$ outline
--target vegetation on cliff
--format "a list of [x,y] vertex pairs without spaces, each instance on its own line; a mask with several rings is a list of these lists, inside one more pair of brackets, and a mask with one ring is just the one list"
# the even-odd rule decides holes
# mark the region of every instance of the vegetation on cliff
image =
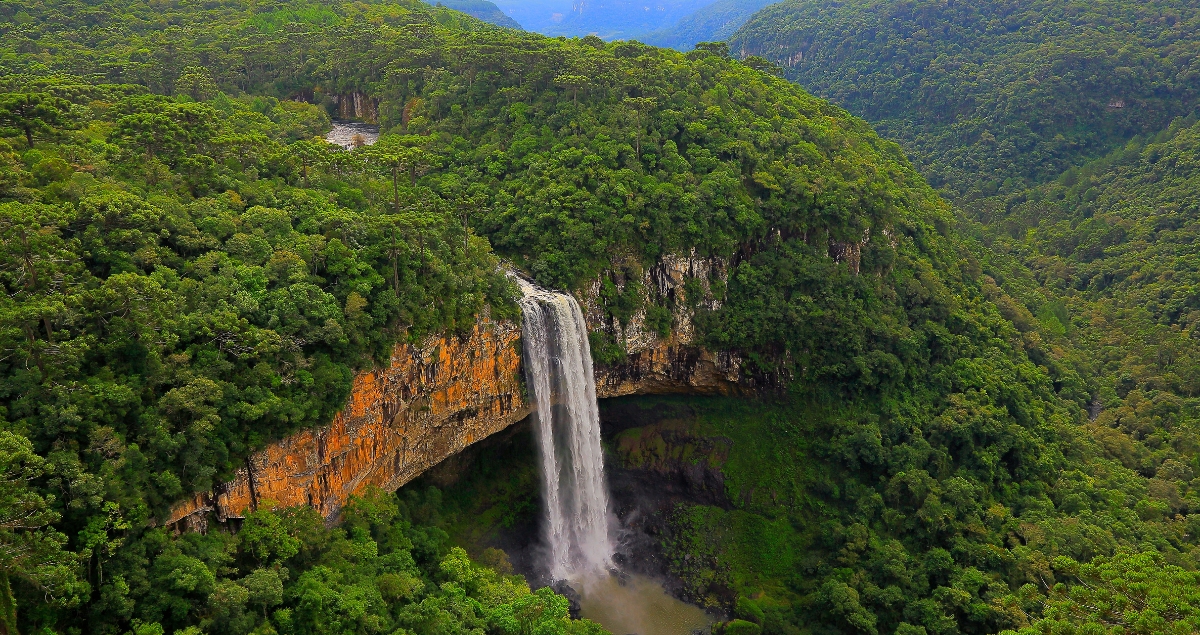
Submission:
[[[512,311],[509,286],[484,240],[466,233],[445,201],[432,192],[407,190],[398,209],[370,204],[373,199],[392,199],[389,185],[374,168],[306,139],[329,124],[327,115],[315,107],[269,99],[215,99],[205,103],[154,96],[135,86],[91,85],[60,76],[12,86],[4,104],[38,100],[62,122],[39,132],[32,148],[6,143],[7,175],[0,233],[4,242],[4,417],[55,463],[57,472],[84,474],[107,462],[109,474],[65,485],[62,504],[87,508],[89,498],[106,496],[158,518],[181,495],[209,489],[232,473],[250,449],[297,428],[328,422],[346,401],[353,371],[388,358],[395,340],[469,327],[489,302],[500,312]],[[315,164],[338,159],[341,175],[316,171]]]
[[[152,95],[143,86],[88,84],[74,77],[10,78],[0,104],[9,123],[34,124],[5,146],[0,236],[3,236],[3,417],[11,476],[42,495],[17,488],[6,571],[16,577],[22,625],[88,623],[97,633],[127,629],[131,618],[177,629],[235,607],[206,605],[195,598],[218,598],[221,586],[164,586],[153,578],[159,566],[181,549],[148,524],[189,492],[208,490],[229,477],[251,450],[290,431],[328,422],[347,400],[353,371],[386,359],[398,339],[471,327],[489,304],[496,315],[512,315],[510,286],[485,240],[467,233],[445,201],[429,190],[406,189],[397,209],[389,180],[377,174],[382,169],[307,139],[328,127],[328,114],[310,105],[221,95],[202,103]],[[253,612],[205,630],[245,632],[256,625]],[[221,560],[203,560],[212,577],[237,579]],[[162,576],[199,574],[163,563]],[[162,618],[155,604],[183,604]],[[317,171],[315,165],[338,161],[337,171]]]

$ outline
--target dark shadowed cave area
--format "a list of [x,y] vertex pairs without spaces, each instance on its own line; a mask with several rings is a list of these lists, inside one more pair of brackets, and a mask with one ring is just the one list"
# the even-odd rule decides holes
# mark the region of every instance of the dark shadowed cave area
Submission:
[[[650,401],[635,396],[600,400],[601,428],[605,451],[605,470],[611,497],[610,502],[618,525],[613,532],[618,547],[613,559],[625,572],[646,575],[661,581],[670,594],[685,599],[680,582],[669,575],[661,545],[671,512],[680,502],[730,507],[721,470],[710,466],[728,452],[729,438],[696,436],[689,426],[706,398]],[[483,562],[495,564],[498,556],[489,549],[503,550],[513,572],[523,574],[535,588],[551,583],[545,568],[539,565],[541,509],[541,494],[530,418],[526,418],[508,429],[479,442],[440,463],[401,490],[402,497],[436,488],[441,492],[441,523],[454,541]]]

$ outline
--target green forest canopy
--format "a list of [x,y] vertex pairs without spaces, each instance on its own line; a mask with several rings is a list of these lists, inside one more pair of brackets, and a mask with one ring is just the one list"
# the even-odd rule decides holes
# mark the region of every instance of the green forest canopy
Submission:
[[759,11],[729,41],[739,55],[759,55],[784,66],[788,78],[875,124],[882,136],[899,141],[931,183],[964,200],[1017,191],[1051,179],[1067,169],[1108,153],[1135,135],[1157,133],[1174,118],[1193,113],[1200,87],[1196,64],[1200,13],[1194,3],[1177,0],[1071,2],[1066,0],[951,2],[932,0],[850,0],[834,3],[817,0],[788,0]]
[[[1189,485],[1196,467],[1193,312],[1192,278],[1195,173],[1193,158],[1195,74],[1191,67],[1195,8],[1177,3],[932,3],[852,2],[833,5],[790,1],[763,11],[732,41],[736,51],[766,56],[788,67],[788,76],[879,124],[883,132],[911,150],[925,175],[948,190],[981,225],[963,224],[983,242],[975,246],[995,302],[1016,327],[1083,378],[1084,389],[1094,395],[1090,431],[1108,457],[1151,477],[1148,484],[1171,513],[1188,513]],[[1148,632],[1164,628],[1146,623],[1138,627]]]
[[[3,416],[8,470],[27,475],[11,496],[39,514],[37,528],[10,527],[0,539],[31,546],[5,568],[22,611],[3,616],[23,628],[137,634],[196,628],[215,633],[431,632],[458,628],[527,633],[534,623],[503,621],[522,603],[538,603],[552,633],[592,628],[562,619],[560,599],[464,563],[439,533],[438,494],[370,497],[366,520],[329,531],[300,511],[258,513],[235,538],[218,532],[175,539],[151,524],[176,499],[229,476],[251,450],[298,427],[325,423],[342,404],[352,372],[385,357],[393,342],[464,328],[484,310],[512,316],[511,289],[497,269],[500,255],[549,285],[570,288],[682,249],[728,259],[732,270],[718,309],[698,313],[697,326],[710,347],[741,352],[753,377],[787,396],[781,406],[710,419],[739,449],[730,471],[740,522],[726,523],[721,509],[681,509],[669,552],[706,557],[678,573],[700,599],[723,584],[717,600],[769,633],[832,630],[843,632],[987,632],[1026,624],[1062,598],[1041,582],[1090,580],[1077,562],[1142,571],[1160,561],[1194,570],[1185,470],[1160,485],[1106,453],[1084,427],[1088,388],[1052,345],[1003,316],[1010,297],[981,275],[980,263],[955,232],[951,212],[893,145],[845,112],[709,47],[686,55],[630,43],[553,39],[495,28],[451,11],[414,3],[221,5],[47,2],[0,5],[3,126],[4,319]],[[376,146],[348,154],[318,141],[334,97],[359,92],[377,100],[384,135]],[[790,568],[756,569],[762,558],[733,559],[736,571],[716,566],[706,550],[759,549],[767,539],[798,546]],[[711,527],[749,528],[721,543],[693,542]],[[823,479],[793,469],[807,462],[826,467]],[[625,298],[612,298],[611,316],[626,311]]]

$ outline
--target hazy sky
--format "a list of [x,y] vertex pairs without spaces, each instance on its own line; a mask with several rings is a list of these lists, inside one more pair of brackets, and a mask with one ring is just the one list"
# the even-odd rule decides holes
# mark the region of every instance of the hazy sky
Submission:
[[672,25],[681,19],[712,3],[713,0],[491,0],[527,30],[555,36],[559,35],[576,36],[594,34],[606,39],[631,39]]

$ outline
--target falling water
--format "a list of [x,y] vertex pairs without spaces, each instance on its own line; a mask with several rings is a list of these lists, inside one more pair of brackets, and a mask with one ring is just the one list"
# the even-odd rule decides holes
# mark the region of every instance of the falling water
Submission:
[[522,309],[526,380],[535,403],[535,430],[541,462],[546,508],[546,539],[550,552],[550,574],[560,580],[600,572],[609,567],[613,551],[608,532],[608,500],[603,470],[603,460],[592,363],[585,322],[579,306],[571,296],[542,290],[523,280],[519,280],[524,296],[520,302]]

